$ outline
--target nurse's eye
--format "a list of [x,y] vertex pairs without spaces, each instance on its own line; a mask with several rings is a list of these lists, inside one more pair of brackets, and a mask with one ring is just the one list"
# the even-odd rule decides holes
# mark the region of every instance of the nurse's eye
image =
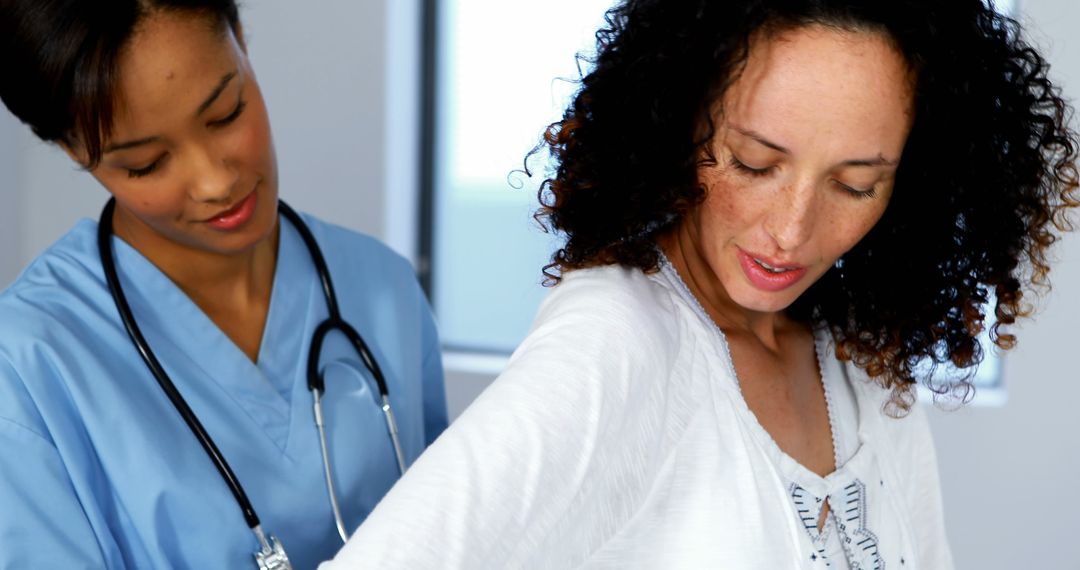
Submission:
[[161,157],[146,166],[139,168],[126,168],[129,178],[139,178],[147,176],[157,170],[161,163],[164,157]]
[[729,161],[731,167],[742,173],[755,177],[765,176],[771,173],[775,168],[775,166],[771,166],[760,168],[752,167],[741,161],[732,154]]
[[217,120],[211,121],[208,125],[215,127],[221,127],[226,126],[234,122],[242,113],[246,107],[246,101],[241,100],[233,111],[227,116]]

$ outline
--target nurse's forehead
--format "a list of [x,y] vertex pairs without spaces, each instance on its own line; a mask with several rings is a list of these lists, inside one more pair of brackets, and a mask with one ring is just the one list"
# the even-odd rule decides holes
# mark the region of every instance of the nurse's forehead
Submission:
[[242,53],[231,32],[212,17],[183,12],[165,12],[148,16],[140,25],[118,60],[118,122],[123,119],[165,117],[178,113],[193,114],[208,94],[212,92],[226,74],[237,71]]

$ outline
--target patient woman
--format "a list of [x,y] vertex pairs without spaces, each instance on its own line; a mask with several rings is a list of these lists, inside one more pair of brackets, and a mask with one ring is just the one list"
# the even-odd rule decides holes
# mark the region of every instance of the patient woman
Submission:
[[[934,449],[924,412],[916,406],[914,366],[922,361],[972,367],[984,356],[977,342],[989,300],[999,326],[1025,314],[1025,292],[1047,281],[1047,248],[1068,225],[1066,211],[1077,204],[1076,135],[1064,125],[1068,109],[1047,77],[1047,63],[1020,38],[1017,24],[975,1],[627,1],[609,12],[591,71],[563,117],[545,136],[558,166],[542,193],[544,219],[568,238],[547,270],[556,285],[504,373],[416,463],[327,568],[503,568],[950,569]],[[1016,339],[995,329],[995,344],[1006,349]]]

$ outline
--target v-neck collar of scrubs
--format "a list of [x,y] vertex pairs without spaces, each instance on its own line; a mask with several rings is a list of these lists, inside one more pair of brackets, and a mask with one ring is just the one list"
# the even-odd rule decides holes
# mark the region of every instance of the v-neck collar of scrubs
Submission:
[[[170,343],[189,360],[190,366],[173,365],[164,358],[162,364],[171,376],[192,367],[199,369],[233,399],[237,404],[280,450],[286,450],[290,430],[292,390],[298,375],[304,373],[306,339],[300,338],[306,328],[291,321],[298,313],[310,318],[319,312],[312,294],[315,282],[310,257],[295,229],[285,222],[280,222],[278,252],[269,305],[257,362],[253,362],[180,288],[141,253],[117,237],[113,238],[117,270],[133,312],[152,349],[160,355],[163,342]],[[296,304],[308,305],[302,313],[297,310]],[[176,327],[175,322],[184,322],[183,327]]]

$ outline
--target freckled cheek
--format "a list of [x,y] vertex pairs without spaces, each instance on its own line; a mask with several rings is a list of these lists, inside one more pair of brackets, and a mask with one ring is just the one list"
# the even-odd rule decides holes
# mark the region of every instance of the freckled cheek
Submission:
[[710,240],[721,240],[725,242],[744,229],[751,223],[756,205],[748,201],[746,195],[746,189],[727,181],[716,180],[708,187],[706,199],[702,204],[700,213],[702,230],[709,233]]
[[851,211],[834,214],[828,218],[826,237],[830,243],[828,248],[827,255],[837,258],[855,246],[879,221],[884,209],[870,208],[859,211]]

